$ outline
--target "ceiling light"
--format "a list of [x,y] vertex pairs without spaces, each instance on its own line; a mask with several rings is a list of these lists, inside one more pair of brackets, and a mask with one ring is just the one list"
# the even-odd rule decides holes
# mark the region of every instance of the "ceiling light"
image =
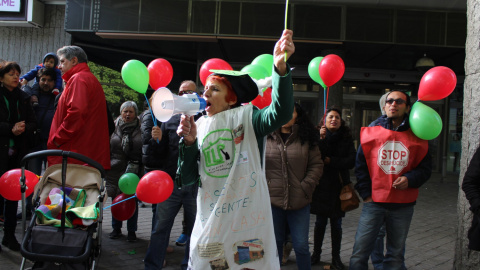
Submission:
[[430,58],[425,55],[427,54],[424,54],[424,56],[418,60],[417,61],[415,65],[415,68],[420,71],[425,72],[431,68],[435,66],[434,61]]

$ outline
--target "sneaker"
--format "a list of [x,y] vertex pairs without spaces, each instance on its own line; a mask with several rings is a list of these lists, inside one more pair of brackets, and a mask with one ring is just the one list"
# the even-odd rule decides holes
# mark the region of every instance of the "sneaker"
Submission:
[[185,246],[189,238],[189,236],[185,234],[181,234],[176,241],[176,245],[179,246]]
[[13,237],[4,236],[2,241],[2,245],[3,245],[13,251],[20,251],[20,245],[16,239],[14,235]]
[[133,242],[137,241],[136,233],[134,232],[128,232],[127,241],[129,242]]
[[112,239],[117,239],[121,237],[122,235],[121,229],[115,229],[109,234],[109,238]]

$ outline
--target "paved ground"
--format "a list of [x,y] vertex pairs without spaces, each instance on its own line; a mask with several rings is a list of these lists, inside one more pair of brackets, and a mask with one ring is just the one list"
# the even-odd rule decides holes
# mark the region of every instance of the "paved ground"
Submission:
[[[454,254],[456,231],[456,208],[458,189],[457,176],[450,176],[442,182],[440,175],[434,174],[430,180],[421,189],[407,241],[406,265],[409,270],[425,269],[446,270],[452,269]],[[151,226],[151,207],[140,208],[137,233],[138,241],[134,243],[127,242],[125,237],[115,240],[108,239],[108,235],[111,231],[111,214],[107,209],[104,214],[103,239],[103,247],[97,269],[106,270],[131,269],[143,269],[143,260],[149,241]],[[347,214],[343,221],[343,237],[341,253],[342,261],[348,266],[361,207]],[[175,241],[181,232],[181,213],[177,218],[171,234],[171,245],[174,249],[173,253],[167,254],[167,265],[164,269],[168,270],[175,269],[180,269],[179,265],[184,252],[182,247],[175,246]],[[19,269],[21,258],[20,253],[11,251],[5,247],[0,255],[0,270]],[[327,229],[323,247],[322,262],[327,263],[331,262],[331,246],[329,229]],[[293,251],[289,261],[282,269],[297,269],[295,262],[295,255]],[[313,239],[314,215],[311,216],[310,239]],[[17,228],[17,239],[21,240],[21,224]],[[324,269],[324,265],[315,265],[311,269]],[[126,228],[122,231],[126,234]],[[312,242],[309,249],[312,250]],[[374,269],[370,264],[370,269]]]

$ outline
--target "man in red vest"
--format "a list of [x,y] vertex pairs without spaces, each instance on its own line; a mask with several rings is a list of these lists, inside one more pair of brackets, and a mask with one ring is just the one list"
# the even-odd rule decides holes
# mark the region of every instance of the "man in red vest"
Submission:
[[368,269],[368,259],[374,247],[375,241],[381,227],[385,222],[387,235],[387,250],[383,264],[383,269],[401,269],[404,260],[403,251],[411,222],[418,193],[418,188],[430,178],[432,167],[432,163],[428,148],[428,142],[415,136],[410,128],[408,113],[411,107],[410,98],[407,94],[401,91],[392,91],[386,96],[385,108],[386,114],[380,117],[367,127],[361,128],[360,139],[361,143],[358,149],[355,170],[357,181],[355,187],[364,201],[363,207],[358,226],[349,269]]

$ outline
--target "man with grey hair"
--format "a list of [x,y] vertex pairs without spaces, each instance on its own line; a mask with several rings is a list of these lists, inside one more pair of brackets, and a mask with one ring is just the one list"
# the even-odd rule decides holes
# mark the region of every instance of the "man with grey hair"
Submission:
[[[57,51],[60,63],[59,68],[62,73],[62,77],[65,82],[64,90],[58,102],[58,106],[53,119],[48,141],[47,146],[48,149],[58,149],[75,152],[86,156],[98,162],[106,169],[110,169],[110,150],[108,122],[106,103],[105,96],[103,89],[96,77],[92,74],[87,64],[88,60],[86,55],[82,48],[75,46],[64,46]],[[49,166],[60,163],[62,157],[48,157],[48,162]],[[81,161],[73,160],[69,160],[69,163],[83,164]]]

